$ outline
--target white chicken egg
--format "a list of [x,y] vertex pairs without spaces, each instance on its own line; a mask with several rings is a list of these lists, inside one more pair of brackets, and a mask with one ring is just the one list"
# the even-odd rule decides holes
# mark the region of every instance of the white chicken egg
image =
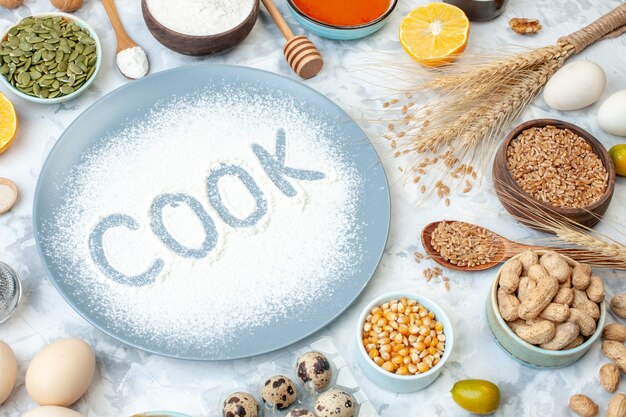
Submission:
[[608,133],[619,136],[626,136],[626,89],[615,93],[610,96],[603,102],[598,111],[598,123],[601,128]]
[[17,376],[17,361],[13,351],[9,345],[2,341],[0,341],[0,405],[4,403],[10,395],[15,385]]
[[597,64],[590,61],[581,60],[572,62],[564,66],[555,73],[548,81],[545,87],[543,96],[547,105],[556,110],[574,110],[586,107],[597,101],[601,96],[604,91],[606,84],[606,77],[603,69]]
[[70,338],[56,341],[48,345],[35,356],[28,368],[25,379],[25,386],[32,399],[41,405],[69,406],[78,400],[87,390],[93,378],[95,371],[95,355],[90,345],[79,339]]
[[44,406],[32,410],[22,415],[22,417],[84,417],[83,415],[77,412],[70,409],[65,408],[56,406]]

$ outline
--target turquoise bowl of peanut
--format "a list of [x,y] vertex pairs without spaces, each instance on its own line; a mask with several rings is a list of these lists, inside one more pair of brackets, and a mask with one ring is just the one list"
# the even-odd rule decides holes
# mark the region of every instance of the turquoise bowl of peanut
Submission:
[[601,278],[597,276],[589,265],[582,264],[556,252],[540,250],[527,250],[506,262],[499,271],[490,290],[486,306],[487,321],[496,342],[511,357],[524,365],[536,368],[556,368],[570,365],[582,357],[600,336],[605,323],[604,286]]
[[379,297],[373,300],[362,313],[357,324],[357,362],[365,375],[373,382],[382,388],[393,392],[402,393],[414,392],[425,388],[434,382],[440,375],[452,351],[454,341],[452,325],[444,310],[433,301],[416,293],[404,292],[394,292]]
[[100,41],[94,29],[83,20],[73,15],[59,12],[49,12],[25,17],[7,29],[0,37],[0,82],[15,95],[29,101],[42,104],[51,104],[63,102],[74,98],[86,91],[95,79],[99,71],[102,58],[102,49]]

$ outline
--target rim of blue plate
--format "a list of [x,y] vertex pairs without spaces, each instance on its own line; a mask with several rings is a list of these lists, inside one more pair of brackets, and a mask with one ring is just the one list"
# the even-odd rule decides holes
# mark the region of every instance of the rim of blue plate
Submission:
[[389,17],[396,7],[398,3],[398,0],[390,0],[389,7],[384,14],[370,22],[359,25],[336,25],[323,22],[312,17],[305,13],[301,10],[295,4],[293,0],[287,0],[288,6],[296,13],[303,18],[317,25],[333,29],[342,30],[352,30],[361,29],[373,26],[385,20]]
[[381,263],[389,237],[391,221],[391,200],[387,175],[379,155],[371,143],[370,139],[352,117],[327,96],[301,82],[276,73],[260,69],[238,65],[201,63],[178,67],[150,74],[142,79],[129,82],[111,91],[94,102],[69,124],[65,130],[69,130],[74,125],[78,123],[82,115],[97,104],[103,99],[113,94],[132,88],[132,84],[186,68],[201,67],[220,67],[262,73],[276,77],[281,78],[283,82],[297,85],[328,101],[356,125],[368,141],[380,165],[385,187],[385,201],[388,211],[384,243],[377,254],[378,259],[372,270],[368,272],[368,277],[355,295],[346,306],[319,326],[316,330],[311,331],[289,342],[276,347],[261,350],[253,355],[246,354],[236,355],[218,359],[208,359],[191,356],[168,354],[149,347],[139,345],[117,334],[94,321],[73,302],[57,280],[52,278],[54,274],[46,261],[40,239],[37,238],[41,233],[37,220],[39,218],[38,197],[41,191],[42,181],[41,173],[45,172],[51,162],[51,157],[60,144],[60,136],[50,150],[38,176],[33,202],[32,227],[38,254],[48,278],[67,304],[88,323],[100,331],[123,344],[145,352],[169,358],[199,362],[216,362],[248,358],[276,351],[292,345],[320,331],[334,321],[352,306],[361,295]]

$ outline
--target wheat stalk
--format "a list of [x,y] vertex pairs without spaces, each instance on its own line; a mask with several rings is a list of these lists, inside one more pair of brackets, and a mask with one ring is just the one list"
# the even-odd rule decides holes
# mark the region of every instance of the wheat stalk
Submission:
[[[552,238],[544,239],[545,243],[552,244],[557,243],[567,245],[572,248],[587,251],[581,256],[578,252],[577,259],[583,262],[599,267],[626,270],[626,245],[616,239],[597,232],[590,228],[567,218],[560,213],[540,205],[529,196],[500,181],[501,188],[499,196],[503,203],[508,205],[516,211],[524,213],[525,217],[511,213],[517,220],[552,234]],[[613,226],[614,231],[626,242],[626,233]]]

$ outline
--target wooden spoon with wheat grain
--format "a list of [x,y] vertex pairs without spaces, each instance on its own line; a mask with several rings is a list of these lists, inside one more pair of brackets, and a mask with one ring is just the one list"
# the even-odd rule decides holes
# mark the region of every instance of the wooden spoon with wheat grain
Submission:
[[[486,263],[469,266],[462,266],[454,264],[442,256],[433,245],[432,238],[432,234],[442,222],[451,223],[464,223],[463,222],[444,220],[431,223],[424,227],[421,234],[421,238],[423,246],[427,255],[439,264],[449,269],[468,272],[473,272],[486,270],[508,260],[514,256],[528,249],[539,250],[547,250],[554,251],[569,257],[579,262],[589,263],[597,267],[603,267],[615,269],[626,269],[626,265],[621,261],[601,256],[595,252],[579,249],[552,247],[522,244],[505,238],[492,231],[483,228],[491,239],[491,243],[494,250],[492,255]],[[470,228],[479,227],[469,223],[465,223]]]

